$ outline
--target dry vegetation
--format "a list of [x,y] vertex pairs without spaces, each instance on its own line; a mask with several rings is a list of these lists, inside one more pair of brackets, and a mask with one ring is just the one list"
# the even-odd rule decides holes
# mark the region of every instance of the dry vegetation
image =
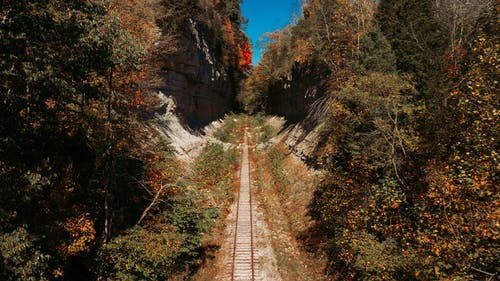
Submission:
[[[256,191],[259,207],[263,212],[270,231],[271,244],[276,255],[279,272],[283,280],[324,280],[323,274],[325,266],[325,261],[321,255],[315,253],[308,248],[303,238],[308,229],[312,227],[313,222],[308,213],[309,207],[319,176],[316,172],[308,170],[307,166],[290,153],[288,149],[281,145],[274,145],[270,144],[261,150],[257,149],[251,151],[250,158],[254,168],[251,172]],[[258,127],[257,134],[253,139],[261,139],[269,130],[269,125],[265,124]]]
[[[215,276],[220,276],[224,269],[224,262],[223,243],[226,239],[227,234],[226,229],[229,222],[228,215],[230,211],[230,205],[234,200],[233,194],[237,191],[239,183],[239,161],[234,161],[232,167],[232,175],[231,196],[225,199],[230,199],[221,202],[224,206],[223,211],[216,221],[213,230],[204,237],[203,243],[206,250],[203,262],[198,270],[190,279],[194,281],[213,281]],[[224,121],[223,125],[214,134],[217,139],[228,144],[238,145],[243,142],[243,133],[245,121],[243,115],[228,115]],[[240,152],[233,148],[239,157]]]

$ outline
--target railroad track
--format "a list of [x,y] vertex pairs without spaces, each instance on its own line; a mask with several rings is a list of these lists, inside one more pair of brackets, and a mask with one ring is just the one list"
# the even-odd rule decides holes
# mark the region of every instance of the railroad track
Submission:
[[244,140],[241,163],[240,178],[240,188],[238,194],[237,202],[236,219],[234,229],[234,237],[231,260],[231,281],[252,281],[256,280],[256,274],[255,249],[254,245],[255,239],[255,228],[253,214],[252,199],[250,181],[250,168],[248,156],[248,143],[246,129],[245,131]]

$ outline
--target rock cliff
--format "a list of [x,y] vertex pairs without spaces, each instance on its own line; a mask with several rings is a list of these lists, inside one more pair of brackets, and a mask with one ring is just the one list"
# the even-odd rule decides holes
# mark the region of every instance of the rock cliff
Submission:
[[208,29],[193,19],[189,19],[188,24],[178,38],[179,50],[165,59],[160,75],[163,80],[158,90],[173,99],[176,105],[175,111],[186,124],[193,128],[198,128],[207,124],[212,121],[222,117],[226,113],[231,110],[237,84],[234,80],[231,70],[226,68],[209,43]]
[[271,114],[285,117],[288,122],[294,123],[303,120],[307,117],[315,102],[324,96],[327,88],[324,77],[328,74],[316,70],[313,74],[310,68],[302,67],[294,67],[288,76],[270,85],[266,112]]
[[289,77],[282,79],[270,86],[266,111],[271,114],[286,118],[286,123],[277,137],[276,140],[283,143],[289,147],[291,151],[305,161],[314,164],[317,152],[325,141],[323,132],[329,111],[328,104],[329,98],[326,93],[328,88],[326,76],[328,75],[326,71],[322,72],[319,68],[313,71],[309,68],[294,67]]

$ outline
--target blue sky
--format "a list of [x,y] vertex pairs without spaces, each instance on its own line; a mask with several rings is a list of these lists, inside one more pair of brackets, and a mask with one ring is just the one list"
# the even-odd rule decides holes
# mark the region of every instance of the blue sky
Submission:
[[251,39],[254,53],[253,56],[253,64],[256,65],[260,58],[259,47],[257,43],[259,38],[265,33],[274,31],[282,28],[291,22],[293,15],[299,13],[300,9],[300,0],[243,0],[242,5],[243,16],[249,20],[248,27],[244,30]]

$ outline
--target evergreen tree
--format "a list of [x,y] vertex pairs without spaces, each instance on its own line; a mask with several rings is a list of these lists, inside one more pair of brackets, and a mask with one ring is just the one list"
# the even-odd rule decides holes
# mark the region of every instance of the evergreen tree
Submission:
[[388,73],[396,71],[396,56],[390,44],[381,31],[379,26],[375,25],[372,29],[361,38],[360,43],[360,48],[356,55],[356,60],[353,66],[354,70],[358,72],[370,71]]
[[412,74],[416,83],[416,88],[420,93],[420,97],[426,102],[428,106],[437,103],[433,100],[439,99],[439,94],[444,76],[440,73],[441,67],[441,63],[440,58],[447,45],[448,47],[446,33],[441,29],[432,16],[432,5],[430,0],[382,0],[380,2],[376,17],[382,31],[391,44],[396,55],[398,70],[402,72]]
[[[447,128],[442,124],[449,124],[447,103],[448,99],[447,92],[447,77],[443,70],[445,63],[442,57],[448,46],[448,37],[444,28],[437,23],[433,16],[432,0],[382,0],[377,11],[376,18],[384,34],[391,44],[396,55],[397,67],[399,72],[409,75],[414,83],[417,91],[415,99],[424,105],[424,109],[419,116],[418,129],[423,138],[423,148],[418,152],[423,154],[434,155],[442,153],[446,150],[440,141],[447,137]],[[425,161],[429,157],[419,157],[418,159]]]

